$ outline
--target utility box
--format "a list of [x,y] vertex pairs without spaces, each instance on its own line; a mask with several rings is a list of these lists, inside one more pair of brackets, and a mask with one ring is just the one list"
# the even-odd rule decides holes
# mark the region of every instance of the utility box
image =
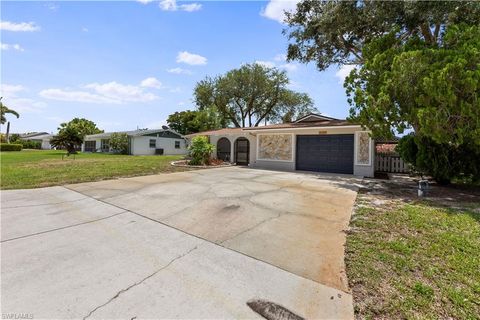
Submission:
[[429,184],[428,180],[420,180],[418,186],[418,195],[419,197],[423,197],[427,196],[428,188],[429,188]]

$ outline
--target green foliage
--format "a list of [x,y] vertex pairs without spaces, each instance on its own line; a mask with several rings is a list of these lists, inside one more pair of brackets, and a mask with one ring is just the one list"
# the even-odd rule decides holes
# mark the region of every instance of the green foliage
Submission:
[[427,137],[420,137],[411,134],[403,137],[400,140],[396,150],[405,161],[412,165],[414,169],[424,174],[431,176],[441,183],[448,183],[454,180],[465,181],[471,183],[477,183],[480,179],[480,165],[478,159],[480,159],[480,150],[473,144],[464,144],[456,146],[447,143],[439,144],[432,139]]
[[183,135],[205,131],[219,129],[223,127],[225,122],[218,112],[214,107],[209,107],[199,110],[194,110],[196,111],[188,110],[179,112],[169,115],[167,122],[170,128]]
[[3,104],[1,100],[2,100],[3,97],[0,97],[0,124],[5,124],[7,120],[5,115],[7,114],[11,114],[15,116],[17,118],[19,118],[19,114],[14,110],[9,108]]
[[75,118],[70,121],[66,123],[61,123],[59,129],[58,127],[59,133],[60,133],[67,128],[71,128],[76,131],[81,138],[83,140],[86,135],[87,135],[102,133],[105,131],[99,129],[94,122],[83,118]]
[[313,102],[307,94],[295,92],[287,88],[289,81],[285,71],[281,71],[275,68],[269,68],[256,63],[252,64],[246,64],[237,69],[231,70],[224,75],[213,78],[208,77],[197,83],[194,93],[195,102],[200,111],[215,106],[224,122],[231,123],[236,127],[248,127],[257,126],[264,121],[275,122],[280,122],[286,114],[302,115],[316,111],[313,107]]
[[128,154],[128,135],[125,133],[112,133],[109,140],[109,146],[117,153],[124,154]]
[[82,144],[83,140],[76,128],[72,126],[66,126],[60,130],[58,134],[52,138],[50,142],[52,146],[62,149],[66,149],[69,154],[73,154],[77,153],[76,148]]
[[430,47],[418,37],[404,43],[396,39],[393,32],[372,42],[364,48],[365,65],[348,76],[345,83],[352,107],[350,111],[351,119],[361,123],[372,129],[375,136],[390,136],[395,130],[401,133],[408,128],[413,128],[418,135],[424,135],[433,139],[438,143],[449,143],[457,146],[464,143],[474,143],[480,147],[480,102],[478,94],[480,86],[480,26],[450,26],[444,38],[444,43],[437,47]]
[[18,143],[22,145],[24,149],[41,149],[41,142],[37,141],[27,140],[20,140],[22,141],[15,142],[13,143]]
[[14,144],[0,143],[0,151],[21,151],[23,146],[20,144]]
[[23,147],[23,149],[41,149],[41,142],[37,141],[29,140],[24,140],[20,139],[20,135],[18,134],[12,134],[10,137],[10,143],[15,144],[21,144]]
[[370,0],[336,1],[304,0],[297,3],[297,11],[290,13],[286,12],[286,21],[288,25],[288,29],[284,31],[290,41],[287,56],[289,60],[297,60],[304,63],[315,62],[319,70],[324,70],[333,64],[353,64],[360,65],[365,64],[364,45],[395,30],[395,38],[403,42],[415,36],[430,46],[443,42],[444,31],[447,26],[464,22],[470,25],[480,25],[480,2],[470,1],[376,1]]
[[205,165],[209,164],[211,156],[215,149],[214,145],[210,143],[207,136],[196,136],[191,139],[191,144],[188,149],[191,157],[189,164],[194,165]]

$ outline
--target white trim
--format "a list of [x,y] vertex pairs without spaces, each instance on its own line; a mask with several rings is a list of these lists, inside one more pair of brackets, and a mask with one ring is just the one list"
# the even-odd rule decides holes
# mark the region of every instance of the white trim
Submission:
[[[264,133],[260,134],[260,133],[256,135],[256,161],[266,161],[285,162],[295,162],[294,159],[294,133],[275,133],[267,134],[269,133]],[[291,158],[290,160],[270,159],[265,159],[259,158],[259,137],[261,136],[265,136],[268,135],[290,135],[291,137]]]
[[330,117],[321,115],[321,114],[310,113],[310,114],[304,116],[300,118],[295,121],[294,122],[294,123],[298,123],[304,120],[305,119],[310,117],[314,117],[325,120],[339,120],[336,118]]
[[369,158],[368,164],[360,163],[358,163],[357,155],[359,146],[359,133],[369,133],[372,131],[368,131],[364,130],[365,131],[355,131],[354,135],[355,139],[354,156],[354,164],[357,166],[371,166],[372,158],[372,141],[371,137],[369,137],[368,146],[368,160]]
[[277,128],[257,129],[249,129],[245,128],[244,130],[247,132],[264,132],[275,131],[284,130],[282,131],[289,130],[305,130],[320,129],[318,130],[328,129],[341,128],[339,129],[346,128],[361,128],[361,125],[348,125],[344,126],[316,126],[296,128],[295,127]]

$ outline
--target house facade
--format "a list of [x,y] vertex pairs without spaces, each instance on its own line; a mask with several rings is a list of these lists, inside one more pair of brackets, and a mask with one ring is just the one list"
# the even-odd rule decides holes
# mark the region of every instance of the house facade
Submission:
[[41,149],[45,150],[49,150],[53,148],[52,147],[50,143],[50,141],[54,136],[51,134],[46,133],[48,132],[37,132],[35,133],[25,134],[21,134],[20,137],[21,140],[29,141],[33,141],[41,143]]
[[221,129],[185,136],[191,138],[196,135],[206,135],[216,147],[214,157],[237,164],[258,168],[293,171],[294,170],[352,174],[359,176],[374,177],[374,141],[370,138],[368,130],[363,129],[361,125],[353,124],[345,120],[333,118],[315,114],[310,114],[292,123],[268,125],[259,127]]
[[[178,133],[170,129],[153,129],[151,130],[141,130],[117,132],[127,134],[128,140],[128,154],[135,155],[187,155],[187,146],[185,138]],[[115,151],[110,148],[109,139],[114,132],[107,132],[109,133],[104,133],[85,136],[82,146],[82,152],[100,152],[109,153]]]

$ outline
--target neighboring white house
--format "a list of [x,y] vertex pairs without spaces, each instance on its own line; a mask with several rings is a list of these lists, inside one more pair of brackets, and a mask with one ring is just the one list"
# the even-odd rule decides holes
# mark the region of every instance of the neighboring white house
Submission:
[[[147,130],[144,129],[140,130],[117,132],[127,134],[128,138],[128,153],[132,155],[153,155],[157,154],[172,155],[183,155],[187,154],[187,146],[185,138],[181,135],[173,130],[169,129],[155,129]],[[82,146],[82,152],[113,152],[109,145],[109,138],[115,132],[107,132],[109,133],[104,133],[85,136]]]
[[40,142],[41,144],[41,149],[47,150],[52,149],[52,145],[51,147],[50,141],[53,137],[53,135],[46,132],[34,132],[36,133],[23,134],[19,135],[21,140],[29,141],[33,141]]
[[374,141],[370,138],[368,130],[363,129],[361,125],[351,123],[345,120],[328,117],[316,114],[310,114],[292,123],[276,124],[256,127],[240,128],[228,128],[212,131],[203,132],[186,136],[187,140],[197,135],[205,135],[209,137],[211,143],[216,146],[215,157],[237,164],[260,168],[284,170],[299,170],[323,172],[351,174],[359,176],[374,177]]

